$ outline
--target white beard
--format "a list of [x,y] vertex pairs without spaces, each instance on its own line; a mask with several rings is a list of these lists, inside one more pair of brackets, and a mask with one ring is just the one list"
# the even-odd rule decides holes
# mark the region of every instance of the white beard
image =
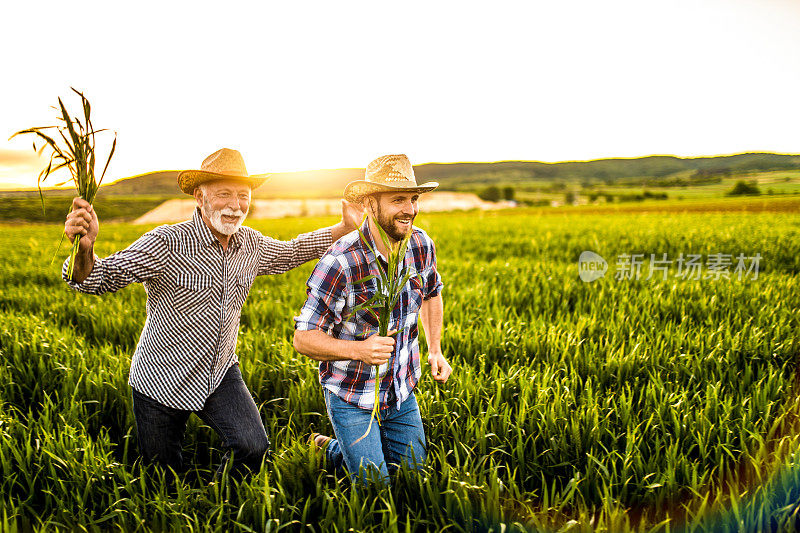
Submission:
[[[212,210],[209,202],[204,199],[203,202],[202,212],[209,220],[214,229],[221,234],[226,235],[233,235],[242,225],[248,212],[238,210],[233,210],[229,208],[224,208],[220,210]],[[222,222],[222,215],[239,217],[238,221],[231,223]]]

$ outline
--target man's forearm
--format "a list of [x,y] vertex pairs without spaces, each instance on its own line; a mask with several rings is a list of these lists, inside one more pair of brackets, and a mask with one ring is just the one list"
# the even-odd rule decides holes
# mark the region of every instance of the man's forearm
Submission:
[[294,336],[293,343],[294,347],[298,352],[318,361],[332,361],[351,360],[355,359],[355,345],[356,341],[343,340],[334,338],[322,331],[318,330],[296,330]]
[[421,309],[421,318],[423,329],[425,334],[429,352],[434,353],[441,353],[441,334],[443,323],[443,302],[441,294],[423,302]]
[[93,245],[86,249],[79,249],[74,262],[72,281],[79,283],[83,282],[93,270],[95,261],[95,256],[93,250]]

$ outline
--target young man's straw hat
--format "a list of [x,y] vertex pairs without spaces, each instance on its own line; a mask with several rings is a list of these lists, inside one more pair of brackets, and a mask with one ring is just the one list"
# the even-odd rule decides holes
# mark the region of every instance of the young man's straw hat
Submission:
[[197,186],[210,181],[224,179],[228,179],[246,182],[254,190],[265,182],[268,177],[267,175],[248,175],[242,156],[237,150],[222,148],[209,156],[202,162],[200,170],[187,170],[180,172],[177,179],[179,188],[186,194],[193,195]]
[[344,196],[347,201],[357,202],[366,195],[381,192],[397,192],[397,191],[422,193],[432,191],[440,185],[436,182],[429,182],[417,185],[412,165],[406,155],[402,154],[381,156],[373,161],[367,166],[364,179],[351,182],[345,187]]

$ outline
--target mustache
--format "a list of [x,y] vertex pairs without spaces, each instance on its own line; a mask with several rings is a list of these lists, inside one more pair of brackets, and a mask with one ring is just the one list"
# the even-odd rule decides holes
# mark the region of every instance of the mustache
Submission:
[[228,208],[224,208],[218,211],[218,212],[223,215],[227,216],[240,217],[238,218],[244,217],[246,213],[240,209],[235,210]]

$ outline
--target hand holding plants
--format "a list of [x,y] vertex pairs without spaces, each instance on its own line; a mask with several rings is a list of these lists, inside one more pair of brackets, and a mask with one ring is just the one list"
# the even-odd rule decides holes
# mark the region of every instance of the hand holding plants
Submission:
[[64,229],[64,232],[72,243],[76,237],[80,238],[79,243],[80,252],[86,252],[91,250],[98,234],[99,226],[98,218],[91,204],[82,198],[77,197],[73,199],[72,210],[67,216]]
[[374,334],[366,339],[359,342],[358,349],[354,354],[354,358],[370,365],[379,366],[387,362],[394,350],[395,340],[392,336],[396,333],[396,330],[391,330],[386,337]]

